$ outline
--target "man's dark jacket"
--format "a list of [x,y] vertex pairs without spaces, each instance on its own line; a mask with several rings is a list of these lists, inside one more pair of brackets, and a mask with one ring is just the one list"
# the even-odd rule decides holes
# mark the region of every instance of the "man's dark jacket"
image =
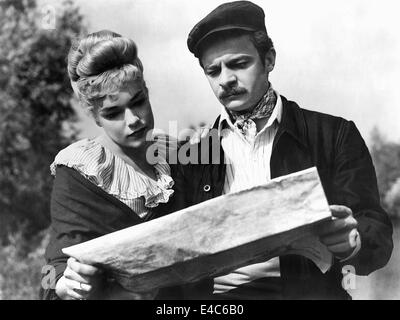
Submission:
[[[270,163],[271,179],[316,166],[318,170],[329,204],[339,204],[351,208],[357,221],[362,244],[361,250],[355,257],[342,263],[336,260],[331,270],[324,274],[309,260],[301,256],[291,255],[280,257],[280,265],[284,299],[348,299],[349,295],[342,287],[342,266],[352,265],[358,275],[366,275],[386,265],[392,252],[392,225],[386,213],[380,205],[376,176],[370,154],[359,132],[353,122],[329,115],[302,109],[297,104],[282,97],[283,108],[282,119],[274,140]],[[191,164],[180,166],[175,178],[177,202],[181,208],[196,204],[221,195],[223,189],[226,169],[223,163],[223,151],[218,140],[221,164]],[[188,299],[212,299],[213,282],[211,278],[203,281],[183,287],[183,298]],[[214,128],[218,127],[219,117],[215,123]],[[211,160],[211,150],[210,146],[209,155]],[[202,148],[200,143],[198,150]]]

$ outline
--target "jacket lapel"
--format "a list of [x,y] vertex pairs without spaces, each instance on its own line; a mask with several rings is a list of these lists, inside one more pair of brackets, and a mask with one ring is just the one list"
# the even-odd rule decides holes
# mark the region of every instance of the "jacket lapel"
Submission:
[[309,150],[307,135],[307,126],[303,115],[299,107],[294,103],[289,101],[282,96],[282,105],[283,109],[282,118],[279,128],[274,140],[273,145],[270,163],[271,178],[275,178],[281,176],[306,169],[313,166]]

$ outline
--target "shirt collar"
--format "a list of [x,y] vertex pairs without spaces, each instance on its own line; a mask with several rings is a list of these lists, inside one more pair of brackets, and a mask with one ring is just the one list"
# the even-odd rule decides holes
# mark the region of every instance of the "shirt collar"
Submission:
[[[269,127],[273,124],[275,120],[280,124],[281,123],[282,115],[282,100],[279,93],[275,90],[274,89],[275,95],[276,93],[277,99],[276,104],[272,113],[271,116],[266,124],[260,132],[264,131],[265,129]],[[221,135],[221,131],[227,126],[232,130],[236,129],[235,128],[235,127],[231,120],[229,115],[224,106],[222,106],[221,109],[220,115],[220,119],[218,125],[218,133],[220,137]]]

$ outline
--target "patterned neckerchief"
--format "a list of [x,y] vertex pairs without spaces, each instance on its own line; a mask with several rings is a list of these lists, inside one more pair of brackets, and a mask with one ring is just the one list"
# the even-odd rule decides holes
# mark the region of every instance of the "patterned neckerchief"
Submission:
[[232,111],[226,109],[231,118],[234,125],[243,135],[246,140],[250,143],[254,143],[255,137],[257,133],[257,129],[254,120],[266,118],[269,119],[275,107],[277,101],[277,97],[273,89],[271,84],[269,82],[269,87],[267,91],[256,106],[250,111],[243,113]]

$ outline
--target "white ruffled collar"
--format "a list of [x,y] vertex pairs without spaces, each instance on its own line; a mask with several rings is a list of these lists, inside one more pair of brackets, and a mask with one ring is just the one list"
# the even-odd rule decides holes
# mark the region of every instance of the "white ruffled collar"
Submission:
[[56,166],[63,165],[75,169],[93,183],[129,206],[133,209],[135,200],[140,197],[144,198],[146,207],[151,208],[158,206],[159,203],[166,203],[174,192],[172,189],[174,182],[170,175],[170,168],[168,164],[165,160],[154,165],[157,178],[156,181],[136,170],[130,165],[94,139],[82,139],[70,145],[58,153],[50,167],[52,175],[56,175]]

